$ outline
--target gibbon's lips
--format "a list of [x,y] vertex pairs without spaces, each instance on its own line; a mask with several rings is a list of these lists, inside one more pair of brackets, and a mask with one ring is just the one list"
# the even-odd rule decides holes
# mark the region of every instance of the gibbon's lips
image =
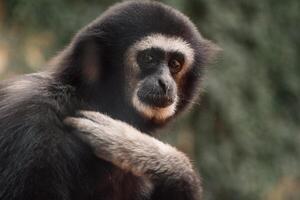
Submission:
[[148,93],[145,94],[139,90],[137,93],[137,96],[141,102],[151,107],[161,108],[165,108],[169,106],[175,102],[175,95],[163,95]]

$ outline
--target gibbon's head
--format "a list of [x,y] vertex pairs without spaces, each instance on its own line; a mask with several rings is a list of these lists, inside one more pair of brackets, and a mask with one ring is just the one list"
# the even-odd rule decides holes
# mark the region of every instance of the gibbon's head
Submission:
[[64,54],[70,54],[76,58],[74,65],[81,65],[82,77],[92,85],[98,83],[97,88],[102,88],[105,93],[99,92],[102,96],[102,101],[107,96],[114,95],[106,98],[111,102],[104,104],[114,107],[114,102],[116,107],[121,104],[130,107],[146,120],[151,120],[159,123],[163,123],[187,107],[199,93],[205,65],[207,65],[218,49],[217,46],[202,37],[194,25],[185,15],[170,7],[157,2],[143,1],[128,1],[114,5],[101,16],[78,33],[73,40],[68,51]]

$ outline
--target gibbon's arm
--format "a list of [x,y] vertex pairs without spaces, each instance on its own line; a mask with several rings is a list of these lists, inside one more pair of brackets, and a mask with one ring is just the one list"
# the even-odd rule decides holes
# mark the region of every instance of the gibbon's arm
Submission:
[[79,117],[70,117],[65,120],[65,124],[69,125],[79,132],[79,136],[89,143],[94,150],[96,155],[100,158],[110,162],[122,169],[131,172],[137,176],[147,177],[153,183],[154,189],[151,199],[176,199],[181,200],[183,199],[196,200],[200,199],[201,193],[201,189],[199,176],[195,172],[189,160],[184,154],[173,147],[139,131],[131,126],[125,123],[111,118],[106,115],[90,111],[82,111]]

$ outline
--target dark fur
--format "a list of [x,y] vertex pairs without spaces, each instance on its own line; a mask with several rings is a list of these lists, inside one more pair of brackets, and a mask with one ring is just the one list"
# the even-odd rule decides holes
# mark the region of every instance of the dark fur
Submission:
[[[163,33],[169,35],[180,36],[190,43],[196,51],[195,60],[192,70],[187,74],[181,84],[179,108],[178,113],[184,109],[197,92],[203,69],[211,52],[210,44],[201,38],[197,30],[189,20],[178,12],[158,3],[140,2],[128,2],[117,5],[110,9],[99,18],[81,30],[61,53],[49,63],[49,70],[41,73],[26,75],[17,79],[4,82],[0,85],[0,200],[51,200],[124,199],[140,199],[144,198],[139,186],[140,178],[124,172],[107,162],[95,157],[90,147],[68,129],[62,122],[65,117],[73,115],[76,110],[93,110],[108,114],[112,117],[128,123],[141,130],[148,133],[162,125],[145,119],[125,100],[125,88],[127,84],[124,78],[125,69],[123,59],[126,48],[141,37],[151,33]],[[96,78],[89,79],[89,72],[84,70],[96,70]],[[159,190],[163,190],[158,187],[153,199],[161,199]],[[98,57],[87,54],[91,48]],[[98,69],[85,69],[89,63]],[[175,191],[169,190],[170,198]]]

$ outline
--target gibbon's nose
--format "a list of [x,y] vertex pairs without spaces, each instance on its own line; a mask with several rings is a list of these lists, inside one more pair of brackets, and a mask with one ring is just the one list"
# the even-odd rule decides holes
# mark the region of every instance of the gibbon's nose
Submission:
[[164,95],[168,95],[167,94],[169,88],[166,82],[166,81],[161,78],[158,79],[158,84],[162,90]]
[[176,95],[176,84],[173,79],[172,77],[167,74],[162,74],[164,75],[157,76],[156,79],[157,83],[155,84],[160,95],[169,97],[170,98]]

